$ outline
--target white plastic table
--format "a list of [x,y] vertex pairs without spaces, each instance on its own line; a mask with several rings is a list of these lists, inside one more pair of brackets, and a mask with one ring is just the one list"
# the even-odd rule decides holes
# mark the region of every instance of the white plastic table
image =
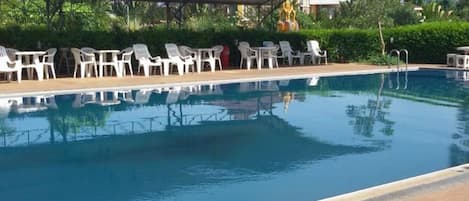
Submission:
[[257,66],[259,70],[261,69],[263,62],[264,64],[263,60],[265,59],[263,56],[264,53],[269,54],[269,52],[273,51],[277,48],[275,47],[251,47],[251,49],[256,50],[258,52],[258,56],[257,61],[258,62]]
[[[104,66],[112,66],[114,67],[116,71],[117,77],[122,77],[122,69],[120,69],[117,60],[117,54],[121,51],[117,50],[97,50],[94,52],[98,54],[99,77],[103,77],[103,70]],[[109,62],[107,59],[107,55],[108,55],[111,54],[111,59]]]
[[468,55],[469,53],[469,46],[463,46],[461,47],[457,47],[456,50],[463,51],[464,53],[464,54]]
[[[47,53],[44,51],[18,51],[14,53],[19,57],[17,57],[17,61],[20,65],[22,69],[25,68],[33,68],[36,70],[38,79],[39,81],[43,80],[44,69],[42,64],[39,59],[40,55],[44,55]],[[28,78],[32,78],[32,71],[28,71]],[[32,55],[33,59],[32,63],[29,62],[29,57],[31,57]],[[23,57],[25,62],[23,64]]]
[[209,54],[212,58],[213,56],[213,52],[216,50],[213,48],[193,48],[193,50],[197,51],[196,60],[197,68],[197,72],[200,73],[202,68],[202,55],[205,53]]

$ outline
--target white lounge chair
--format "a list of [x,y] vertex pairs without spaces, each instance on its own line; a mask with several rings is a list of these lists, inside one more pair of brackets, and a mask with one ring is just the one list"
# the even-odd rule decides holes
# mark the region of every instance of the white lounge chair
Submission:
[[46,51],[46,56],[45,54],[42,58],[42,63],[44,67],[44,72],[47,79],[49,79],[49,69],[52,74],[53,78],[56,79],[56,76],[54,62],[54,58],[57,51],[57,49],[55,48],[51,48],[47,50]]
[[177,66],[178,74],[183,76],[184,72],[189,72],[189,68],[192,67],[192,71],[194,71],[194,63],[191,56],[182,56],[179,51],[177,45],[173,43],[168,43],[164,45],[167,52],[167,54],[170,60],[170,66],[175,65]]
[[21,68],[16,61],[12,61],[8,55],[5,48],[2,46],[0,46],[0,72],[3,72],[8,73],[8,80],[11,80],[11,73],[16,72],[17,76],[17,80],[19,84],[21,81]]
[[239,44],[238,48],[241,54],[240,67],[241,69],[243,66],[243,61],[246,60],[246,66],[249,71],[251,67],[252,62],[257,63],[258,55],[258,51],[256,51],[250,48],[249,43],[242,41],[244,42],[239,42]]
[[80,77],[83,78],[85,77],[85,72],[90,78],[91,72],[91,68],[94,67],[94,73],[97,78],[98,74],[96,62],[93,58],[94,58],[94,54],[87,53],[82,51],[79,49],[75,48],[71,48],[70,50],[73,56],[75,61],[74,78],[76,78],[76,74],[79,66],[80,68]]
[[302,53],[299,51],[293,51],[288,41],[280,41],[279,43],[281,51],[282,54],[278,57],[284,59],[284,62],[286,58],[288,61],[289,66],[292,66],[293,62],[294,59],[298,59],[300,64],[303,64],[304,62],[304,58],[303,53]]
[[314,40],[308,40],[307,43],[308,52],[311,52],[312,54],[312,58],[313,64],[316,64],[316,59],[318,64],[321,64],[321,58],[324,58],[325,62],[326,65],[327,63],[327,52],[326,50],[322,50],[320,49],[318,41]]
[[138,72],[139,74],[141,68],[143,68],[144,74],[147,78],[150,74],[150,67],[154,67],[158,68],[159,66],[160,74],[161,75],[163,75],[162,68],[161,57],[157,56],[158,57],[152,57],[149,52],[148,47],[144,44],[133,44],[133,49],[135,53],[135,57],[139,62]]
[[131,57],[133,53],[133,48],[130,47],[125,49],[120,52],[121,58],[117,60],[118,65],[118,68],[122,71],[122,75],[124,76],[126,75],[126,71],[125,67],[127,66],[130,73],[131,77],[133,77],[133,72],[132,68]]

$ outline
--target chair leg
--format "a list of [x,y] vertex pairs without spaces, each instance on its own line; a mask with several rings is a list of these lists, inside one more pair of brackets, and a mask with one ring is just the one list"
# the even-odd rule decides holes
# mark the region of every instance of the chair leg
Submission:
[[218,59],[219,67],[221,72],[223,69],[223,67],[220,59]]
[[[19,71],[15,72],[17,73],[17,79],[18,83],[21,83],[22,78],[22,74],[20,69]],[[11,74],[10,75],[11,77]]]
[[81,78],[82,80],[85,76],[85,71],[88,71],[88,65],[84,64],[80,64],[80,70]]
[[131,63],[128,63],[129,69],[131,76],[132,78],[133,76],[133,72]]
[[56,79],[56,76],[55,67],[53,63],[50,67],[52,74],[54,79]]
[[43,68],[44,73],[43,74],[45,75],[46,79],[49,79],[49,70],[48,65],[44,65]]

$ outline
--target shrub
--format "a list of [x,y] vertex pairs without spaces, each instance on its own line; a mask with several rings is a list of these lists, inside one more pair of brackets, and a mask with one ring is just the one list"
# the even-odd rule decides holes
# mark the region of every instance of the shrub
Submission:
[[[286,40],[290,42],[294,49],[306,50],[306,40],[319,40],[322,49],[326,49],[331,61],[342,62],[359,61],[380,53],[380,46],[378,33],[377,29],[319,29],[303,30],[299,32],[282,33],[259,30],[234,30],[224,31],[206,30],[198,32],[186,30],[149,29],[134,31],[127,31],[116,28],[110,31],[50,32],[44,27],[23,29],[19,27],[9,27],[0,30],[0,45],[27,50],[36,49],[40,40],[41,49],[52,47],[81,47],[88,46],[100,49],[106,49],[110,48],[123,49],[135,43],[144,43],[148,45],[152,54],[165,56],[164,43],[172,42],[197,47],[208,47],[218,44],[224,44],[230,47],[231,63],[236,66],[239,62],[239,52],[236,46],[237,41],[247,41],[253,46],[260,46],[264,40],[270,40],[275,42]],[[408,49],[410,53],[410,62],[429,63],[444,63],[446,53],[455,51],[455,47],[469,45],[469,22],[456,22],[446,23],[436,22],[385,29],[384,34],[388,51],[392,49]]]

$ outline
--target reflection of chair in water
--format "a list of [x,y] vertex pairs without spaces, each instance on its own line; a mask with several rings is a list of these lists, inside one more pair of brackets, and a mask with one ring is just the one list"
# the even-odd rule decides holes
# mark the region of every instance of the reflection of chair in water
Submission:
[[166,104],[171,104],[175,103],[179,100],[179,96],[181,91],[181,87],[176,87],[168,89],[168,93],[166,99]]
[[125,90],[123,91],[117,91],[117,96],[119,100],[129,103],[133,103],[134,101],[133,97],[132,96],[132,91],[130,90]]
[[34,112],[38,111],[45,110],[48,108],[44,103],[41,103],[41,96],[36,96],[38,97],[23,97],[21,101],[19,99],[13,102],[12,107],[15,112],[20,113],[25,113]]
[[96,103],[102,106],[107,106],[120,104],[121,103],[119,99],[118,101],[118,92],[116,91],[110,91],[106,92],[103,91],[99,92],[98,91],[99,99],[97,99]]
[[469,72],[463,71],[456,71],[455,74],[455,80],[462,81],[469,81]]
[[307,79],[307,85],[310,86],[317,86],[318,83],[320,78],[318,77],[314,77]]
[[[135,98],[135,104],[146,104],[148,103],[152,93],[153,93],[154,89],[141,89],[136,93]],[[160,93],[161,93],[161,90],[154,90],[157,91]]]
[[289,84],[289,80],[280,80],[278,85],[284,87],[288,86]]
[[96,92],[87,92],[85,93],[75,94],[75,98],[72,104],[72,107],[75,108],[80,108],[84,106],[86,104],[96,103]]
[[10,111],[12,106],[14,103],[18,103],[20,100],[21,99],[21,103],[22,102],[22,98],[6,98],[0,98],[0,118],[7,117]]

